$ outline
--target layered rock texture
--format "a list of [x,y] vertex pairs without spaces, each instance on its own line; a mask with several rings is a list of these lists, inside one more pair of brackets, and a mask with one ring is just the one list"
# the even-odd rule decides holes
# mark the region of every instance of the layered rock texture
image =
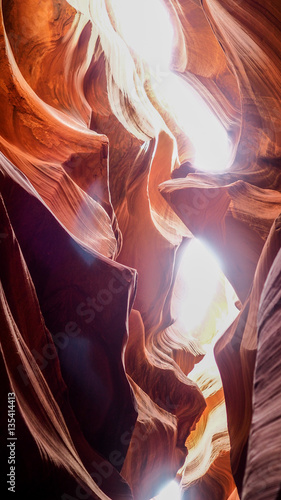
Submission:
[[[279,0],[154,0],[142,2],[130,0],[2,0],[0,24],[0,226],[1,281],[0,296],[1,386],[1,496],[46,500],[113,499],[152,500],[166,483],[176,478],[180,486],[180,498],[191,500],[276,500],[281,498],[280,291],[281,253],[281,9]],[[214,278],[203,267],[202,292],[188,305],[195,292],[191,285],[194,265],[190,258],[197,238],[217,255],[221,264],[212,300],[203,312],[203,292]],[[11,475],[11,442],[15,449],[15,479]],[[192,309],[199,309],[200,322],[192,322]],[[15,397],[14,411],[8,415],[8,399]],[[213,134],[216,122],[221,128],[217,140]]]

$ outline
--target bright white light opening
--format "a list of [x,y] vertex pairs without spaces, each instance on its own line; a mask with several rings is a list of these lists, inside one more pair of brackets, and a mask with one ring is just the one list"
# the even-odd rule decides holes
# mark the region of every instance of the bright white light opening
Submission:
[[157,67],[168,68],[171,57],[174,32],[172,24],[167,10],[161,0],[110,0],[115,13],[119,28],[126,42],[139,56],[145,60],[152,66]]
[[180,500],[181,498],[181,493],[179,485],[176,481],[172,481],[161,491],[159,495],[155,496],[153,500]]
[[195,167],[201,170],[217,172],[227,169],[230,165],[232,152],[231,141],[225,128],[203,99],[193,87],[173,73],[169,72],[162,78],[161,82],[157,81],[156,84],[157,88],[156,93],[160,92],[177,121],[192,143],[195,151],[195,155],[193,161]]
[[182,257],[178,273],[180,296],[186,298],[175,303],[175,309],[173,313],[184,329],[193,330],[201,324],[215,296],[221,274],[221,270],[218,261],[209,249],[199,240],[194,238],[188,245]]

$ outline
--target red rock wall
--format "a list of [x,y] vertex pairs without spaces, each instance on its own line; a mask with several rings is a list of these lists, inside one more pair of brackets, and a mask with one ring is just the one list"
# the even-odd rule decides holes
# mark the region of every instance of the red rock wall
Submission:
[[[278,295],[281,197],[280,170],[281,128],[281,9],[278,1],[164,0],[174,28],[171,67],[177,77],[197,90],[223,124],[232,142],[231,168],[222,173],[205,173],[195,168],[193,147],[149,65],[125,42],[112,1],[2,1],[0,35],[0,150],[1,218],[0,241],[1,265],[1,470],[7,478],[7,393],[16,393],[16,498],[64,499],[97,498],[151,500],[165,481],[177,477],[182,487],[182,498],[197,500],[277,499],[280,495],[279,390]],[[197,332],[183,332],[173,307],[180,291],[179,272],[182,255],[192,236],[204,239],[219,256],[226,276],[238,296],[239,315],[216,336],[215,315],[229,307],[224,276],[211,311]]]

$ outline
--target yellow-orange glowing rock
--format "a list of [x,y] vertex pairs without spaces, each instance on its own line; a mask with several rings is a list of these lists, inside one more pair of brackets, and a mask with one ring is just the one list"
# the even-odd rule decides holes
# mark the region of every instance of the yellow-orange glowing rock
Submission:
[[[0,165],[1,209],[0,247],[1,259],[1,406],[6,407],[7,392],[15,392],[17,404],[17,491],[19,496],[46,500],[84,498],[151,500],[176,475],[184,497],[193,500],[263,500],[280,496],[279,398],[278,325],[280,318],[278,305],[281,192],[281,13],[279,1],[189,0],[61,0],[2,0],[0,24]],[[6,471],[6,414],[1,417],[1,464]],[[220,264],[201,256],[200,245],[205,243],[215,251]]]

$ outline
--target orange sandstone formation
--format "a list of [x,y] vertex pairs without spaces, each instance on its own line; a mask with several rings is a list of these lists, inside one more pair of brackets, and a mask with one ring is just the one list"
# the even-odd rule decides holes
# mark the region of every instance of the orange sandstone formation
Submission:
[[[191,500],[280,499],[280,380],[279,299],[281,186],[280,167],[281,135],[281,10],[278,0],[252,1],[214,0],[154,0],[150,2],[103,0],[28,0],[2,1],[0,24],[0,148],[1,224],[0,235],[1,273],[0,303],[1,333],[1,467],[3,495],[47,500],[95,498],[118,500],[152,500],[166,482],[175,478],[181,485],[181,498]],[[211,304],[195,326],[181,314],[192,294],[191,267],[185,276],[183,263],[194,237],[203,240],[219,257],[222,267]],[[7,395],[16,407],[15,421],[7,427]],[[9,449],[16,449],[16,474],[8,460]],[[141,29],[141,43],[134,45],[133,36]],[[213,136],[215,124],[219,124],[218,140]],[[7,441],[8,433],[18,439]]]

